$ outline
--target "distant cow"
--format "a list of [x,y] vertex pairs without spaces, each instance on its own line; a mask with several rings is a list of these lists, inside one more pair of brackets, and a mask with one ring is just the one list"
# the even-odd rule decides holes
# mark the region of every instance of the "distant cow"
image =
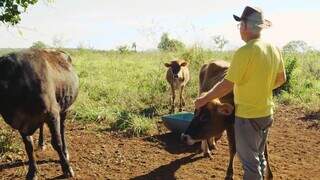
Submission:
[[[189,145],[196,143],[201,141],[201,148],[205,155],[209,155],[211,158],[211,153],[209,148],[215,148],[215,145],[212,139],[215,138],[215,142],[216,141],[221,138],[222,134],[226,129],[229,146],[229,152],[230,156],[229,163],[226,175],[226,179],[233,179],[233,161],[236,151],[234,129],[234,118],[235,120],[233,94],[232,92],[221,98],[213,100],[206,105],[195,111],[195,115],[185,133],[181,135],[181,139]],[[200,86],[199,90],[201,94],[207,92],[215,85],[219,82],[223,80],[229,66],[229,63],[222,61],[215,61],[210,63],[203,65],[200,71]],[[265,155],[267,162],[267,168],[269,175],[266,177],[272,178],[272,174],[269,165],[267,147],[265,147]]]
[[65,122],[67,111],[70,106],[76,99],[78,92],[78,78],[71,64],[71,58],[62,51],[29,49],[24,51],[9,54],[0,58],[0,112],[5,121],[13,128],[18,130],[23,140],[29,160],[29,168],[26,179],[37,179],[37,168],[35,158],[33,152],[33,145],[32,134],[45,123],[48,125],[52,137],[51,142],[54,149],[58,152],[64,177],[73,177],[74,173],[69,163],[69,158],[67,150],[67,146],[65,140]]
[[180,90],[180,98],[179,111],[182,111],[182,106],[185,106],[185,101],[183,93],[184,93],[184,88],[188,82],[190,78],[188,67],[187,68],[188,63],[184,60],[174,60],[169,63],[165,63],[165,66],[168,67],[166,78],[171,87],[172,96],[171,105],[171,112],[174,112],[175,110],[175,90],[181,89]]

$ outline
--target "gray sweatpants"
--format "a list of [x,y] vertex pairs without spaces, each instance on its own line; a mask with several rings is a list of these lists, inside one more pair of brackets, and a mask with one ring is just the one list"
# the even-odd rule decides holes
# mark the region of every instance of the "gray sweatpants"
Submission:
[[264,152],[265,146],[267,140],[268,130],[271,125],[273,121],[272,116],[266,116],[268,117],[256,118],[249,118],[251,119],[246,118],[236,117],[235,120],[235,132],[236,150],[242,164],[244,171],[244,175],[243,180],[262,180],[266,165],[266,161],[264,156]]

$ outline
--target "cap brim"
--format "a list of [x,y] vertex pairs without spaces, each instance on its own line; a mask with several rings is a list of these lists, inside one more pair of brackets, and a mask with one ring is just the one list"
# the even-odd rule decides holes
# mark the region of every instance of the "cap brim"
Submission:
[[235,15],[233,15],[233,18],[237,21],[241,21],[241,18],[239,16]]

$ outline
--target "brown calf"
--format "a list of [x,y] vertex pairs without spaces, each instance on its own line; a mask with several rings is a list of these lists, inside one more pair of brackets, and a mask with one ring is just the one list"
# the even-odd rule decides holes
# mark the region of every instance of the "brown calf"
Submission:
[[166,76],[166,80],[167,80],[171,87],[172,96],[171,105],[171,112],[174,113],[175,109],[175,90],[181,89],[180,90],[180,98],[179,111],[182,111],[182,106],[185,106],[185,100],[183,95],[184,89],[190,78],[188,67],[187,68],[188,63],[184,60],[174,60],[169,63],[165,63],[165,66],[168,68]]
[[[236,151],[234,128],[234,118],[235,120],[233,94],[232,92],[219,99],[216,99],[206,105],[195,111],[194,117],[186,132],[181,135],[181,139],[189,145],[191,145],[197,142],[201,141],[201,148],[203,152],[211,157],[209,148],[213,141],[213,137],[216,140],[221,138],[223,132],[226,131],[229,145],[229,163],[226,175],[226,179],[233,179],[233,161]],[[215,85],[219,82],[223,80],[229,66],[229,63],[222,61],[215,61],[208,64],[203,65],[200,71],[200,85],[199,89],[200,93],[204,93],[208,91]],[[272,179],[272,174],[269,165],[267,146],[265,148],[265,155],[267,162],[267,179]]]

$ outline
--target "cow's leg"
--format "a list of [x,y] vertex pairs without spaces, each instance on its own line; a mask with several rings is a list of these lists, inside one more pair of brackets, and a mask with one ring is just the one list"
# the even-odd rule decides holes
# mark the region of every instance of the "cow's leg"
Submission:
[[74,175],[74,173],[70,165],[68,160],[63,151],[63,144],[61,138],[61,137],[60,116],[58,112],[53,112],[49,114],[49,118],[50,117],[47,123],[51,133],[52,138],[51,141],[53,147],[58,153],[60,160],[60,162],[64,176],[67,177],[73,177]]
[[273,179],[273,175],[271,170],[269,162],[268,153],[267,143],[266,141],[264,153],[267,164],[267,170],[266,168],[267,172],[265,178],[267,180],[271,180]]
[[234,157],[236,153],[236,149],[235,136],[234,127],[235,126],[231,125],[227,128],[227,135],[229,147],[229,163],[225,179],[228,180],[232,180],[233,178],[233,163]]
[[208,140],[202,140],[201,143],[201,147],[203,154],[205,157],[210,157],[208,158],[213,159],[212,155],[211,155],[207,141]]
[[39,134],[38,146],[40,150],[44,150],[45,149],[44,136],[43,130],[44,126],[44,125],[43,123],[40,127]]
[[180,89],[180,100],[179,109],[180,113],[182,110],[182,106],[185,106],[185,102],[183,94],[184,90],[184,86],[181,86]]
[[67,149],[67,145],[65,139],[65,121],[67,113],[68,112],[63,112],[61,113],[60,114],[60,127],[61,137],[63,149],[63,152],[69,162],[69,154]]
[[33,151],[33,140],[31,136],[27,136],[22,133],[20,133],[21,136],[23,140],[27,154],[29,161],[28,160],[29,169],[26,178],[28,180],[36,180],[37,178],[37,168],[35,159]]
[[208,139],[207,140],[208,146],[210,151],[216,150],[217,149],[216,144],[215,138],[213,137]]
[[217,143],[217,141],[221,139],[222,135],[222,133],[218,135],[209,139],[207,139],[208,144],[209,146],[209,148],[212,152],[214,150],[218,150]]
[[172,97],[171,102],[171,108],[170,112],[173,113],[175,112],[175,90],[172,84],[171,86]]

